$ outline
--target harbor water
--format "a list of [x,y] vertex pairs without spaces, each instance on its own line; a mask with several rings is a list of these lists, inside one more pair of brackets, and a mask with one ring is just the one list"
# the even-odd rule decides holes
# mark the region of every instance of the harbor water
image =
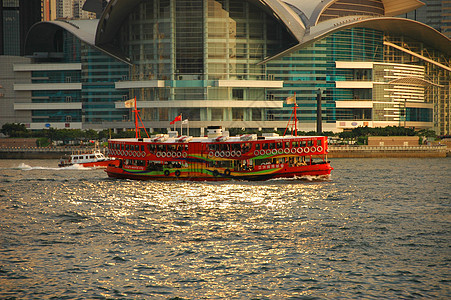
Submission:
[[0,160],[0,299],[320,299],[449,299],[451,295],[451,158],[361,159],[344,159],[332,159],[333,172],[328,180],[310,178],[256,182],[169,182],[117,180],[109,179],[103,169],[57,168],[57,160]]

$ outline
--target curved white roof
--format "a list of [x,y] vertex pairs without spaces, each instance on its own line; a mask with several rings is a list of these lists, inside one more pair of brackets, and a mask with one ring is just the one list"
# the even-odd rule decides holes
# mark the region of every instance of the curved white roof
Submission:
[[[324,10],[331,5],[339,1],[339,0],[284,0],[282,1],[295,7],[305,15],[309,21],[309,26],[313,26],[317,24],[319,18]],[[384,16],[394,16],[409,12],[418,8],[426,4],[418,0],[381,0],[384,6],[385,13]]]
[[[334,32],[353,27],[363,27],[401,34],[420,40],[436,48],[445,53],[451,54],[451,40],[427,25],[406,19],[392,18],[391,16],[407,12],[424,5],[420,0],[381,0],[384,6],[385,16],[378,17],[367,15],[348,16],[326,20],[318,23],[321,14],[326,8],[340,0],[247,0],[263,9],[280,21],[292,34],[298,41],[298,45],[275,56],[279,56],[296,49]],[[33,26],[27,38],[27,44],[29,40],[36,44],[43,44],[47,42],[41,35],[32,34],[44,29],[50,32],[56,31],[53,26],[62,27],[75,35],[85,42],[96,47],[109,54],[127,63],[131,63],[112,43],[122,23],[142,0],[115,0],[110,2],[104,11],[100,20],[76,20],[43,22]]]

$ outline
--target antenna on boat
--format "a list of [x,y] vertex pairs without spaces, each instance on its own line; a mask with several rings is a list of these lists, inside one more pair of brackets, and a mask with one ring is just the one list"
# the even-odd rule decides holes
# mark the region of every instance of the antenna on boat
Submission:
[[[150,136],[145,128],[145,127],[139,114],[139,110],[137,108],[137,104],[136,97],[135,95],[133,102],[134,100],[134,109],[133,111],[135,115],[135,135],[137,139],[140,138],[141,138],[141,130],[139,129],[144,129],[144,131],[149,139]],[[139,122],[140,122],[141,124],[141,126],[139,126]],[[139,121],[138,123],[138,119]]]
[[294,95],[286,98],[286,103],[289,104],[294,104],[292,113],[289,121],[283,135],[285,136],[286,133],[291,123],[292,128],[291,126],[292,133],[293,131],[293,126],[294,128],[294,136],[297,136],[297,117],[296,113],[297,109],[296,96],[296,92],[294,92]]

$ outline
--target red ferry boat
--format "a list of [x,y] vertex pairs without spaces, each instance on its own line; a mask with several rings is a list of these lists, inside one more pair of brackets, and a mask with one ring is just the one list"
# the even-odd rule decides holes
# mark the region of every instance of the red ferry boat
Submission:
[[[288,178],[310,176],[329,176],[332,168],[327,158],[328,148],[327,137],[321,136],[279,136],[275,134],[264,134],[260,136],[253,134],[248,134],[237,136],[231,136],[219,126],[208,127],[206,137],[179,136],[177,131],[171,131],[167,134],[160,134],[150,137],[140,138],[140,128],[138,124],[139,116],[135,101],[135,115],[136,137],[125,139],[109,139],[108,144],[108,155],[119,160],[119,165],[111,164],[107,166],[106,171],[109,177],[126,179],[149,180],[180,180],[203,181],[220,181],[233,179],[240,180],[266,180],[276,178]],[[296,103],[294,109],[294,120],[296,125]],[[180,115],[174,121],[182,119]],[[295,127],[294,134],[298,131]]]
[[275,178],[287,178],[309,176],[328,176],[333,168],[327,160],[327,137],[319,136],[278,136],[274,135],[258,137],[254,134],[231,137],[219,127],[209,129],[208,137],[199,137],[168,135],[158,135],[151,138],[113,139],[109,140],[109,156],[119,159],[119,165],[109,165],[105,170],[109,177],[145,180],[177,180],[216,181],[233,179],[244,180],[265,180]]

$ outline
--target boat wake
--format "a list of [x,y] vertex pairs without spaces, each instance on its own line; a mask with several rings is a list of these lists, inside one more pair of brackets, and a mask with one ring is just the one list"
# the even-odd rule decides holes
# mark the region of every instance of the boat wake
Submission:
[[49,167],[35,166],[31,166],[24,163],[22,163],[17,167],[12,169],[14,169],[27,171],[34,170],[90,170],[93,168],[86,168],[80,165],[74,165],[66,167]]
[[269,181],[306,181],[310,182],[325,181],[331,181],[331,176],[329,175],[321,175],[315,176],[309,175],[305,175],[303,176],[297,176],[290,178],[276,178],[268,180]]

